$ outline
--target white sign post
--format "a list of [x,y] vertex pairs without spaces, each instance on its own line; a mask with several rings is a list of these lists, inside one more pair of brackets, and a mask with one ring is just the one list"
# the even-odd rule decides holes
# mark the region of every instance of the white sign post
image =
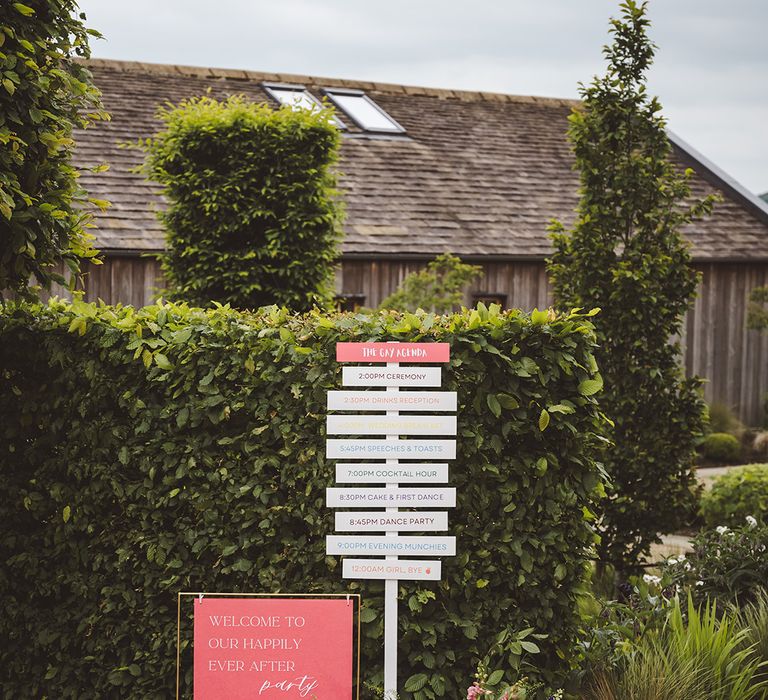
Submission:
[[[376,484],[380,487],[327,488],[326,498],[328,507],[355,508],[386,508],[382,511],[352,511],[335,513],[336,530],[343,532],[381,532],[385,535],[333,535],[327,537],[326,552],[330,555],[343,555],[342,577],[358,579],[385,579],[384,640],[384,692],[387,699],[397,697],[398,586],[400,580],[436,581],[441,577],[441,560],[401,559],[397,556],[450,556],[455,554],[455,536],[400,536],[400,532],[446,531],[448,526],[446,511],[400,511],[398,507],[415,508],[446,508],[455,506],[455,488],[434,486],[401,488],[400,484],[443,484],[448,481],[448,464],[428,462],[423,460],[450,460],[456,457],[456,439],[432,439],[431,436],[456,436],[456,416],[426,414],[432,411],[456,411],[457,405],[456,392],[406,390],[401,393],[400,387],[440,387],[441,367],[406,366],[390,361],[385,364],[343,367],[343,386],[386,388],[369,391],[328,391],[328,410],[347,411],[379,411],[368,415],[346,413],[327,416],[327,434],[337,436],[326,441],[327,459],[386,460],[382,462],[351,462],[336,464],[336,482],[344,484]],[[445,363],[450,357],[447,343],[337,343],[337,360],[341,362],[383,362],[391,359],[428,364]],[[384,559],[349,558],[355,555],[384,555]],[[400,436],[417,436],[430,438],[400,440]],[[356,439],[358,435],[384,437]]]

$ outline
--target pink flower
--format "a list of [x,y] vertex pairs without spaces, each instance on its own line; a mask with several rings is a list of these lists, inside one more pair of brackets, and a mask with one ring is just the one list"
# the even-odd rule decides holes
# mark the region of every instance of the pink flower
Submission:
[[474,700],[487,692],[481,688],[476,681],[473,685],[468,688],[467,693],[467,700]]

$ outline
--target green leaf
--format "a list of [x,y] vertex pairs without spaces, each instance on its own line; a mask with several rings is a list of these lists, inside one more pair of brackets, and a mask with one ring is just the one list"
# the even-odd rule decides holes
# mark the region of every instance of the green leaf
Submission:
[[497,398],[494,394],[487,394],[486,399],[487,404],[493,415],[498,418],[501,414],[501,407],[500,403]]
[[547,323],[549,319],[549,314],[547,310],[540,310],[534,309],[531,313],[531,320],[534,325],[542,325]]
[[488,686],[493,687],[500,683],[503,678],[504,674],[503,668],[495,670],[488,676],[487,683]]
[[377,619],[378,615],[376,611],[370,608],[365,607],[360,610],[360,618],[363,623],[370,623]]
[[427,675],[423,673],[419,673],[409,677],[404,684],[404,690],[407,692],[416,692],[425,687],[429,679]]
[[523,570],[529,573],[533,571],[533,561],[531,555],[524,549],[520,556],[520,560]]
[[173,369],[173,366],[167,357],[167,356],[161,353],[154,353],[154,360],[156,365],[162,369],[167,370]]
[[17,2],[12,5],[18,12],[25,16],[30,16],[35,14],[35,10],[28,6]]
[[508,394],[498,394],[497,397],[499,402],[503,408],[509,410],[513,410],[519,407],[519,403],[516,398]]
[[542,409],[539,417],[538,424],[539,430],[542,432],[547,428],[550,422],[550,415],[546,409]]
[[476,583],[476,587],[479,589],[486,587],[489,583],[490,581],[487,579],[479,578]]
[[64,507],[62,514],[63,522],[66,523],[70,520],[71,514],[71,507],[68,505]]
[[530,653],[536,654],[540,652],[540,648],[534,643],[529,641],[521,641],[520,644],[522,649]]
[[603,388],[603,381],[601,375],[597,374],[594,379],[583,380],[579,385],[579,391],[582,395],[589,396],[595,394]]

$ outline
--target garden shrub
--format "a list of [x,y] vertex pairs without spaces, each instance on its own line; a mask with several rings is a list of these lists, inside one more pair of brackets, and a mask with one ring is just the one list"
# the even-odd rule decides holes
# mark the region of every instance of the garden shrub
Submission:
[[414,312],[420,309],[442,314],[454,311],[461,307],[465,293],[472,282],[483,274],[482,266],[462,263],[461,259],[449,253],[438,256],[427,264],[425,269],[407,275],[400,284],[397,290],[382,301],[379,308]]
[[192,98],[159,113],[165,130],[141,143],[147,152],[146,175],[163,186],[169,207],[160,215],[167,235],[166,251],[161,258],[171,298],[205,306],[214,301],[245,310],[276,303],[300,312],[331,301],[340,227],[340,204],[336,198],[334,165],[337,161],[340,137],[329,110],[294,110],[286,106],[277,110],[235,96],[221,102],[208,97]]
[[709,422],[709,431],[712,433],[728,433],[738,438],[745,432],[745,426],[738,418],[732,409],[724,403],[714,402],[708,406]]
[[762,331],[768,329],[768,286],[754,288],[750,291],[747,319],[747,326],[748,328]]
[[689,596],[686,607],[676,598],[670,605],[663,628],[656,633],[645,635],[632,652],[626,656],[625,663],[614,672],[598,674],[588,697],[594,700],[762,700],[767,687],[758,679],[759,662],[744,644],[749,633],[740,627],[734,615],[722,612],[715,604],[707,603],[697,608]]
[[729,469],[727,473],[715,479],[711,488],[702,495],[701,504],[701,511],[707,525],[711,527],[720,525],[741,526],[749,515],[761,522],[768,521],[768,464],[757,464]]
[[768,525],[762,524],[750,516],[741,526],[732,529],[724,525],[700,532],[693,540],[693,553],[687,557],[683,555],[669,559],[664,570],[665,579],[690,590],[699,602],[712,598],[727,602],[745,603],[755,598],[761,589],[768,587]]
[[[251,315],[220,307],[203,310],[164,303],[143,309],[98,306],[77,301],[38,306],[7,306],[0,315],[0,484],[0,557],[5,563],[0,572],[0,685],[3,697],[168,699],[175,684],[176,592],[362,592],[362,679],[381,684],[383,582],[343,581],[339,557],[325,556],[325,535],[334,533],[333,510],[325,506],[325,487],[333,483],[333,466],[324,457],[326,390],[342,386],[334,351],[336,341],[387,339],[443,341],[452,345],[441,388],[458,391],[458,458],[450,473],[459,504],[450,514],[450,534],[457,535],[457,556],[445,559],[441,583],[402,582],[399,645],[401,688],[421,674],[422,690],[402,693],[403,698],[457,697],[493,634],[532,627],[548,636],[540,642],[542,664],[551,674],[566,665],[578,625],[577,598],[595,536],[590,521],[603,482],[593,454],[603,426],[593,389],[598,380],[591,323],[578,313],[500,311],[496,306],[443,317],[391,313],[294,316],[273,306]],[[191,679],[190,610],[184,607],[182,679]]]
[[708,435],[704,438],[699,446],[699,451],[704,458],[711,461],[720,462],[732,462],[739,459],[741,452],[741,444],[735,436],[728,433],[715,432]]
[[[92,247],[93,236],[87,232],[90,216],[87,210],[87,195],[78,182],[78,173],[71,161],[73,148],[72,131],[107,115],[101,110],[99,94],[86,67],[73,59],[89,57],[88,35],[100,35],[84,25],[75,0],[30,0],[26,3],[5,1],[0,4],[0,182],[0,298],[7,289],[27,298],[35,294],[29,287],[30,278],[48,290],[53,282],[66,283],[64,277],[54,271],[57,263],[64,261],[73,275],[78,274],[81,260],[94,260],[97,253]],[[104,206],[103,202],[91,200],[93,204]]]

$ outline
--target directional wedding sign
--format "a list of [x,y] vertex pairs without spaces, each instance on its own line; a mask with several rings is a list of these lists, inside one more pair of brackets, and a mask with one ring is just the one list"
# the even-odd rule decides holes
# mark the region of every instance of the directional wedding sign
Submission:
[[387,367],[381,368],[364,366],[362,367],[343,367],[342,372],[342,382],[344,386],[398,387],[402,386],[413,387],[439,387],[441,383],[441,367],[419,367],[399,368]]
[[456,459],[456,440],[427,440],[415,439],[401,440],[387,436],[387,439],[326,439],[326,457],[330,459],[437,459]]
[[399,465],[395,467],[378,464],[362,463],[337,463],[336,468],[336,483],[388,483],[392,482],[415,483],[447,483],[449,471],[447,463],[410,463]]
[[376,411],[456,411],[457,406],[456,392],[418,391],[399,392],[345,391],[327,391],[327,410],[351,411],[355,410]]
[[343,510],[335,513],[336,532],[365,534],[327,535],[326,554],[343,556],[342,577],[350,579],[385,579],[385,650],[384,694],[394,697],[397,691],[397,588],[399,580],[436,581],[441,579],[441,559],[402,559],[398,557],[436,557],[456,555],[455,537],[442,535],[399,535],[403,532],[445,532],[448,528],[447,510],[434,510],[456,506],[456,489],[437,485],[448,483],[449,467],[446,461],[456,459],[457,417],[450,414],[457,410],[457,392],[423,390],[441,386],[442,368],[438,365],[449,362],[450,352],[448,343],[346,342],[336,344],[336,361],[361,364],[342,367],[342,386],[357,389],[328,391],[326,408],[331,412],[326,418],[326,458],[343,461],[336,463],[336,483],[374,485],[326,488],[326,506],[346,509],[381,508],[386,510]]
[[357,511],[355,512],[335,512],[335,530],[342,532],[367,531],[416,531],[420,532],[433,531],[446,531],[448,527],[447,511],[439,511],[429,512],[425,511],[392,513],[379,511],[363,512]]

